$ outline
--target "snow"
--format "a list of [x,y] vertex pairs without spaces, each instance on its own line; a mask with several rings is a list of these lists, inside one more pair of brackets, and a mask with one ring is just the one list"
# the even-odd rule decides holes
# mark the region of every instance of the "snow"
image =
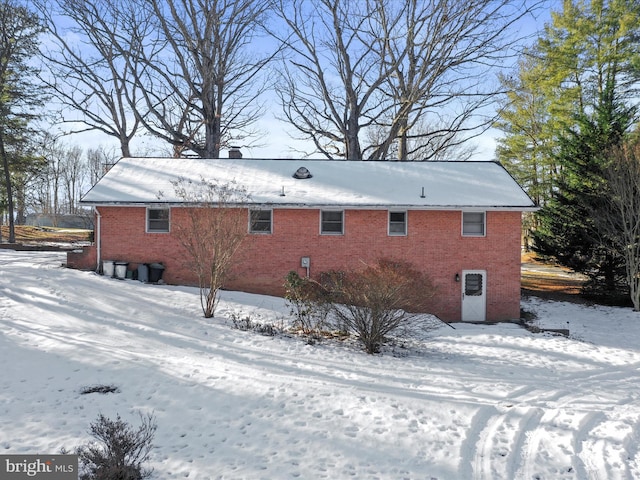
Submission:
[[[533,297],[523,300],[523,309],[536,313],[538,327],[570,328],[570,337],[533,333],[513,324],[484,325],[460,324],[435,330],[427,340],[405,348],[389,348],[379,355],[367,355],[352,344],[326,340],[311,346],[295,335],[268,336],[232,329],[231,317],[249,317],[256,322],[289,323],[288,310],[282,299],[224,291],[215,319],[203,319],[195,288],[151,285],[62,268],[64,254],[0,250],[0,362],[0,450],[5,454],[58,453],[89,441],[88,426],[101,413],[139,425],[139,412],[155,414],[158,427],[150,464],[157,479],[346,479],[640,479],[640,345],[640,317],[631,310],[546,301]],[[116,385],[119,393],[80,395],[81,389],[93,385]]]
[[[117,204],[180,203],[181,199],[176,197],[173,182],[181,178],[195,182],[205,179],[224,185],[234,183],[246,188],[254,204],[280,206],[317,206],[385,208],[391,206],[434,208],[474,207],[527,210],[535,207],[532,201],[502,166],[493,162],[383,162],[307,160],[204,159],[123,158],[83,198],[83,203],[88,205]],[[301,167],[307,168],[313,177],[305,179],[296,179],[292,176]]]

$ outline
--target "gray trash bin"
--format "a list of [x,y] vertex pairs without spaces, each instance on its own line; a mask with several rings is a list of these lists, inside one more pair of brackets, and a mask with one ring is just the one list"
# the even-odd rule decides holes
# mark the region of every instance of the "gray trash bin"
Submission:
[[138,280],[144,283],[148,282],[149,280],[149,266],[146,264],[139,264],[137,269],[138,273]]

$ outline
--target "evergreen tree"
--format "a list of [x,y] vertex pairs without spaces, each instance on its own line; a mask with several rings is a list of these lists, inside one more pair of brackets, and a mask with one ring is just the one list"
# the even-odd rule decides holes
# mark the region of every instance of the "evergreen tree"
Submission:
[[625,134],[633,122],[633,110],[623,106],[616,100],[612,88],[606,88],[600,104],[591,114],[583,113],[576,118],[576,127],[568,130],[566,135],[561,138],[557,160],[562,169],[557,188],[548,202],[538,213],[539,227],[534,233],[534,250],[541,255],[554,258],[561,264],[588,276],[589,280],[586,286],[586,293],[611,298],[618,296],[624,288],[625,279],[624,260],[622,256],[609,247],[613,243],[599,226],[595,212],[601,211],[610,194],[605,172],[608,165],[608,151],[622,144]]
[[[539,87],[540,79],[544,72],[538,59],[539,53],[534,48],[526,51],[524,56],[519,63],[517,75],[504,75],[499,78],[506,91],[505,99],[501,107],[500,118],[495,126],[505,133],[504,137],[498,140],[496,154],[498,159],[525,190],[537,205],[544,205],[554,188],[559,169],[553,153],[557,145],[557,126],[549,112],[550,98]],[[523,221],[525,246],[529,249],[531,232],[537,228],[537,215],[525,214]]]
[[4,196],[9,217],[9,242],[15,242],[14,219],[14,185],[16,172],[20,172],[21,167],[28,158],[27,147],[34,134],[29,128],[29,123],[39,116],[36,108],[42,105],[42,99],[32,82],[35,73],[29,62],[32,57],[37,54],[38,36],[42,29],[38,17],[15,0],[0,0],[0,157],[3,173]]
[[514,73],[500,77],[506,93],[497,125],[506,135],[499,142],[497,153],[499,159],[539,205],[543,205],[554,189],[561,168],[555,163],[561,137],[569,129],[577,129],[576,120],[593,111],[594,105],[601,105],[605,90],[612,87],[617,100],[629,102],[637,101],[637,88],[640,77],[640,4],[635,0],[586,1],[564,0],[562,11],[552,12],[552,19],[535,46],[526,50]]

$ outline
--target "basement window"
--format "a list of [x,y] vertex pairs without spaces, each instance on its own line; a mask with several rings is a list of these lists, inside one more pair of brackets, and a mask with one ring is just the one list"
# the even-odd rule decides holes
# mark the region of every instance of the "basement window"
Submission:
[[147,208],[147,233],[165,233],[169,232],[169,221],[170,217],[169,212],[170,212],[169,208],[153,208],[149,207],[151,208]]
[[264,234],[268,234],[272,233],[272,210],[250,210],[250,225],[249,229],[250,233]]

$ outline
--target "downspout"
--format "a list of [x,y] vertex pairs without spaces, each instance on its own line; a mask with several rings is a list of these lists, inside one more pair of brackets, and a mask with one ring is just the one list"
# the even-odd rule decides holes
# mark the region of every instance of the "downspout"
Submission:
[[95,233],[96,253],[96,262],[97,260],[96,268],[96,272],[100,273],[101,255],[101,215],[97,207],[93,207],[96,215],[96,229]]

